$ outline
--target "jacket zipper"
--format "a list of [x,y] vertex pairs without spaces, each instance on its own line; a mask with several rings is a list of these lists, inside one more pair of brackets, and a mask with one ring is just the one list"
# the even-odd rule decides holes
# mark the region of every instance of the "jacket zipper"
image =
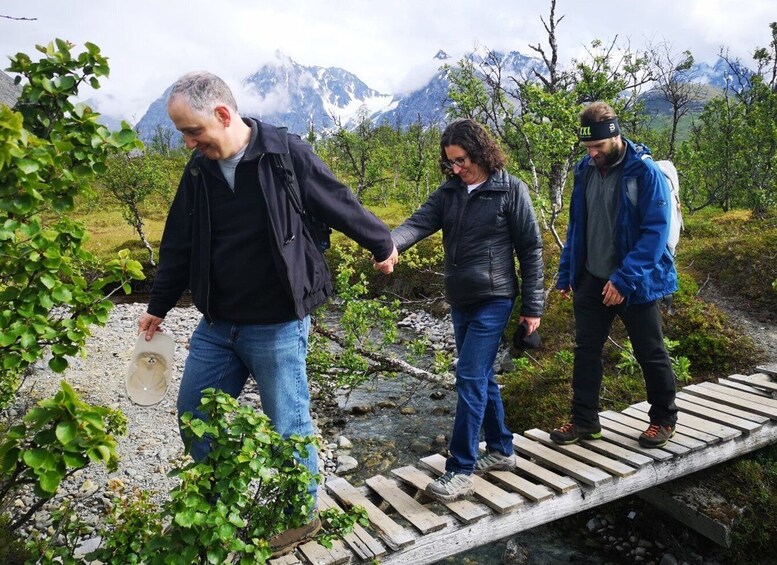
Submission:
[[458,246],[461,238],[460,236],[462,227],[463,220],[469,200],[470,194],[466,194],[463,200],[462,206],[457,218],[456,227],[456,234],[454,238],[454,244],[451,255],[452,257],[452,263],[455,268],[457,265],[457,256]]
[[210,258],[211,254],[212,232],[212,227],[210,209],[209,196],[205,179],[205,175],[201,174],[203,186],[203,191],[206,204],[208,237],[207,238],[207,246],[208,268],[206,274],[206,309],[205,316],[210,327],[212,327],[214,322],[210,312],[211,300]]
[[[267,190],[262,186],[261,179],[261,166],[262,160],[266,157],[266,153],[262,153],[259,157],[257,164],[257,181],[265,202],[268,220],[271,226],[272,238],[277,250],[278,256],[284,271],[279,278],[284,285],[288,294],[291,299],[295,314],[297,314],[297,303],[289,275],[289,267],[286,260],[281,243],[282,237],[278,236],[282,233],[274,224],[273,214],[271,212]],[[287,231],[291,234],[291,215],[287,210]],[[289,243],[296,238],[292,236],[289,240],[284,242],[284,245]],[[271,167],[271,178],[273,178],[272,165]],[[286,206],[291,206],[287,199]],[[274,181],[272,187],[276,189]]]

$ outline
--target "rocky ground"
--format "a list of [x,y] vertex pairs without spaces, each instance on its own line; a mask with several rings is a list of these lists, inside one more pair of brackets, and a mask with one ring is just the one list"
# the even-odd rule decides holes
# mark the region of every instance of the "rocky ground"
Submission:
[[[187,341],[200,316],[193,307],[176,308],[170,312],[163,326],[176,342],[174,377],[167,395],[159,405],[148,407],[137,406],[127,398],[124,381],[136,337],[136,323],[146,304],[117,304],[112,312],[108,324],[102,328],[95,328],[88,344],[88,357],[73,359],[63,378],[88,402],[120,409],[128,419],[128,433],[119,442],[120,465],[116,472],[109,474],[103,468],[93,465],[75,475],[65,486],[65,490],[77,495],[82,516],[96,529],[110,497],[107,487],[109,480],[121,481],[127,489],[137,488],[154,494],[157,501],[162,501],[175,482],[166,475],[184,456],[176,424],[175,398],[187,351]],[[634,517],[597,514],[584,527],[592,553],[621,556],[612,561],[582,558],[588,563],[633,562],[670,564],[678,562],[657,537],[653,539],[643,539],[629,534],[628,521]],[[320,426],[322,445],[320,470],[325,474],[348,474],[361,464],[350,453],[351,443],[332,422],[338,419],[314,404],[314,419]],[[777,359],[777,334],[772,326],[744,316],[733,302],[727,303],[724,297],[714,296],[721,306],[745,332],[751,335],[771,360]],[[438,347],[453,350],[450,324],[422,313],[407,316],[401,325],[408,331],[430,335]],[[35,374],[25,382],[21,397],[30,402],[54,393],[60,378],[41,363]],[[521,534],[507,545],[506,563],[544,562],[527,559],[526,545],[534,542]],[[43,512],[40,516],[27,532],[51,530],[50,522]],[[243,395],[243,401],[258,404],[260,398],[250,383]],[[31,498],[23,496],[14,502],[19,509],[29,506]],[[478,557],[466,557],[449,563],[477,563]],[[699,557],[688,563],[713,563]],[[413,417],[414,413],[405,408],[401,415]],[[431,444],[436,449],[440,448],[438,439]],[[704,292],[713,293],[715,289],[707,288]],[[500,545],[500,554],[506,548]],[[397,415],[403,408],[397,407]]]

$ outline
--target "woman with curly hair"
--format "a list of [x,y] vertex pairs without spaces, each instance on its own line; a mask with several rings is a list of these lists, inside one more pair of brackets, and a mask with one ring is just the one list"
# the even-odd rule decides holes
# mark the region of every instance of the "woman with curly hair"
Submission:
[[[495,470],[511,470],[516,466],[511,433],[505,425],[502,399],[493,368],[501,337],[510,317],[516,297],[521,294],[520,319],[528,336],[538,328],[544,306],[542,240],[526,184],[505,172],[506,157],[486,128],[472,119],[459,119],[448,125],[441,137],[440,167],[447,179],[410,218],[391,233],[400,253],[442,228],[445,260],[445,294],[450,306],[458,357],[456,369],[457,409],[444,474],[428,485],[427,492],[436,499],[447,502],[472,494],[475,486],[470,475]],[[484,434],[487,450],[478,455],[481,428]],[[516,273],[515,256],[522,272],[520,286]]]

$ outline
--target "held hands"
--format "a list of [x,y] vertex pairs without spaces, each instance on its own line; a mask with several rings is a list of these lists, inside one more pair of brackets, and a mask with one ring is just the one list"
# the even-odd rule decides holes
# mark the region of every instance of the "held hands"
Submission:
[[384,274],[390,274],[394,271],[394,266],[399,262],[399,258],[398,251],[395,245],[389,257],[380,262],[376,261],[374,257],[372,258],[373,264],[373,268],[380,271]]
[[138,324],[138,334],[145,332],[145,338],[147,342],[152,339],[155,332],[162,330],[159,327],[163,321],[163,319],[152,315],[146,312],[140,318]]

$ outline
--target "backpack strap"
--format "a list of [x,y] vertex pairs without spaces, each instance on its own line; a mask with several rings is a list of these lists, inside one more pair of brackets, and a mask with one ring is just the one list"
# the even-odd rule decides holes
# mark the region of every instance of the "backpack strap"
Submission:
[[[636,177],[630,177],[626,179],[627,189],[627,196],[633,207],[637,207],[638,199],[638,186]],[[647,153],[642,153],[641,158],[643,161],[647,159],[652,159],[651,155]]]
[[291,207],[302,217],[304,226],[306,214],[299,187],[294,170],[293,164],[288,147],[287,127],[277,127],[278,132],[282,139],[286,151],[282,153],[268,153],[272,165],[282,180],[281,185],[286,193],[289,201],[293,206],[287,208],[287,233],[284,244],[288,244],[296,238],[291,229]]
[[283,153],[273,153],[269,154],[273,166],[280,175],[283,180],[282,186],[287,193],[288,197],[295,209],[300,215],[304,215],[305,211],[298,182],[295,173],[293,164],[290,153],[288,149],[287,127],[276,127],[283,140],[286,151]]

